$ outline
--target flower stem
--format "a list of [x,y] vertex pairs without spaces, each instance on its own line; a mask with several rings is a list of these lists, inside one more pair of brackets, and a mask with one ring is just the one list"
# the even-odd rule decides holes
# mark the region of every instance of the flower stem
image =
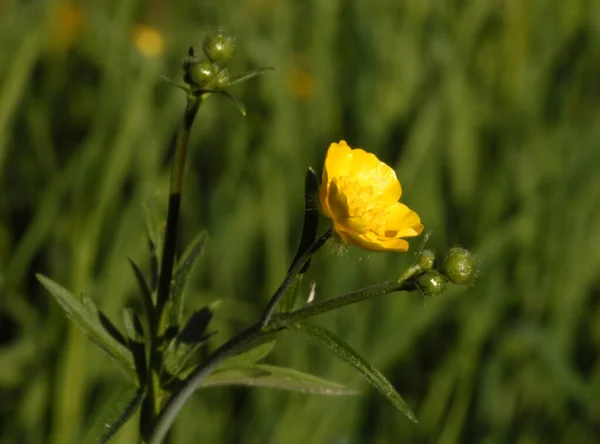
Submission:
[[280,286],[271,298],[261,318],[260,324],[263,329],[267,327],[277,305],[293,281],[294,277],[301,272],[305,264],[309,261],[313,254],[331,238],[332,234],[332,229],[329,229],[309,247],[305,251],[294,263]]
[[189,93],[186,108],[182,125],[179,130],[172,163],[169,200],[167,217],[167,221],[159,280],[158,284],[157,301],[156,311],[160,320],[165,305],[168,300],[170,293],[170,289],[176,246],[176,238],[178,221],[180,212],[180,208],[182,189],[189,137],[191,129],[202,98]]
[[207,376],[227,358],[235,355],[253,344],[260,342],[293,324],[341,307],[386,294],[398,291],[409,291],[415,288],[411,276],[404,281],[390,281],[361,289],[342,296],[309,305],[293,312],[275,315],[267,327],[263,327],[262,320],[251,326],[234,337],[213,352],[200,366],[196,368],[170,396],[156,420],[155,426],[148,444],[159,444],[164,438],[179,411],[191,395],[200,385],[203,379]]
[[144,441],[149,437],[161,406],[163,395],[160,385],[161,357],[159,339],[165,327],[164,322],[164,310],[170,297],[171,283],[176,250],[177,232],[183,182],[189,137],[194,120],[202,100],[202,96],[188,94],[186,108],[181,126],[178,132],[172,162],[170,188],[166,228],[162,258],[157,290],[156,305],[153,316],[149,319],[150,331],[150,345],[146,385],[147,389],[147,394],[144,401],[140,418],[140,434]]

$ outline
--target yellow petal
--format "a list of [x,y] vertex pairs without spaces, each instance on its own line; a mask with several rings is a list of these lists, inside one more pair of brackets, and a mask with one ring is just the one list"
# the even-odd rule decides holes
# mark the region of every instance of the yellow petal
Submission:
[[409,245],[407,241],[403,239],[382,239],[369,237],[369,234],[354,235],[344,231],[336,230],[340,236],[348,243],[363,249],[371,251],[382,251],[403,252],[408,251]]
[[342,193],[338,186],[336,179],[333,179],[330,184],[328,193],[327,194],[327,203],[333,217],[332,217],[334,221],[341,221],[349,218],[349,210],[346,196]]
[[327,152],[325,163],[322,174],[322,180],[319,192],[319,196],[321,211],[325,216],[333,219],[333,213],[328,201],[329,197],[331,183],[332,179],[340,177],[344,175],[349,171],[351,164],[351,150],[344,140],[339,143],[331,143]]
[[347,218],[334,220],[334,226],[337,230],[349,233],[352,235],[356,235],[363,234],[369,231],[369,228],[366,222],[360,217],[351,217]]
[[375,199],[381,200],[386,203],[396,202],[400,199],[402,190],[394,170],[386,164],[378,159],[374,154],[368,153],[361,149],[356,149],[352,151],[352,162],[351,169],[348,174],[354,180],[358,181],[364,186],[368,187],[370,196]]
[[352,150],[343,139],[340,143],[333,143],[329,146],[326,157],[324,170],[323,171],[323,183],[329,184],[332,179],[334,178],[346,176],[349,172],[352,165]]
[[382,210],[378,209],[366,213],[364,217],[368,222],[369,227],[375,232],[381,236],[389,238],[394,237],[409,237],[418,235],[423,231],[423,226],[417,213],[410,209],[405,205],[396,201],[395,203],[387,207]]
[[327,192],[328,188],[328,184],[326,182],[322,182],[319,188],[319,208],[323,215],[333,220],[333,215],[330,208],[329,208]]

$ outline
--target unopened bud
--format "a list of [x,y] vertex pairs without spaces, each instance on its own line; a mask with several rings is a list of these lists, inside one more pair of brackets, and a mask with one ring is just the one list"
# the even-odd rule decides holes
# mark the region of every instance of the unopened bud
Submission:
[[190,80],[195,84],[199,86],[204,86],[212,80],[216,74],[216,70],[214,65],[209,61],[205,60],[197,62],[193,63],[190,63],[187,69],[187,74]]
[[417,278],[416,283],[418,287],[421,291],[426,297],[433,297],[438,296],[443,293],[446,287],[447,280],[445,276],[438,272],[434,270],[429,270]]
[[476,262],[475,256],[469,250],[459,247],[452,247],[449,252],[443,263],[441,271],[452,283],[459,285],[469,285],[473,283],[477,275]]
[[436,257],[435,253],[431,250],[423,250],[417,258],[416,263],[422,271],[431,270],[435,265],[436,261]]
[[229,84],[230,79],[229,77],[229,73],[227,68],[224,68],[217,73],[211,83],[211,86],[218,89],[222,89],[226,88]]
[[203,43],[203,48],[206,55],[211,61],[221,63],[227,62],[232,56],[234,52],[236,44],[236,40],[233,36],[228,35],[222,30],[218,30],[217,32],[206,37]]

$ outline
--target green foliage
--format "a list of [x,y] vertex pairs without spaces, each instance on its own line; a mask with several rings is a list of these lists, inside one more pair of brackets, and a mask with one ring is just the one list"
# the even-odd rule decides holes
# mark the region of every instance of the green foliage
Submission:
[[94,420],[92,427],[87,432],[83,442],[91,444],[104,444],[110,441],[125,423],[139,408],[144,396],[144,390],[138,387],[133,386],[118,391],[109,399],[105,403],[98,415]]
[[80,300],[67,290],[47,277],[38,274],[36,277],[61,306],[64,310],[68,318],[74,322],[93,342],[117,362],[131,380],[135,382],[135,367],[131,353],[126,347],[123,336],[120,333],[110,322],[107,317],[100,312],[92,301],[86,296],[82,294]]
[[394,405],[399,410],[403,413],[412,421],[416,423],[417,420],[413,412],[393,386],[385,377],[357,352],[345,342],[334,334],[326,329],[309,323],[298,323],[291,326],[295,329],[305,334],[311,340],[327,349],[344,362],[355,369],[363,375],[367,380],[374,387]]
[[275,341],[270,341],[259,345],[237,355],[231,357],[222,362],[219,368],[222,369],[232,368],[246,366],[250,366],[264,359],[272,352],[275,345]]
[[249,387],[257,387],[270,388],[300,392],[306,394],[326,395],[330,396],[353,395],[358,392],[337,383],[289,368],[263,364],[254,364],[240,367],[231,367],[211,373],[199,387],[204,388],[220,386],[239,385]]
[[[234,88],[249,110],[243,120],[229,104],[210,96],[201,109],[191,139],[180,225],[181,250],[203,227],[211,234],[202,265],[190,271],[184,316],[218,299],[223,303],[212,322],[218,344],[256,319],[286,272],[296,250],[302,226],[304,172],[311,164],[318,173],[328,143],[342,139],[371,151],[395,167],[403,187],[403,201],[418,212],[433,236],[428,247],[443,252],[456,243],[475,251],[482,273],[473,289],[449,288],[442,297],[424,302],[418,294],[388,296],[329,314],[317,321],[362,352],[399,389],[419,419],[418,427],[400,419],[388,402],[369,389],[361,397],[309,397],[285,392],[215,388],[193,397],[171,434],[171,442],[256,443],[406,442],[410,443],[501,442],[596,442],[600,402],[592,394],[600,392],[600,303],[598,298],[600,259],[600,107],[599,21],[595,3],[581,0],[424,2],[287,0],[238,2],[79,2],[79,31],[73,32],[59,2],[0,2],[0,384],[2,443],[80,443],[81,432],[101,406],[96,394],[110,395],[122,377],[115,364],[72,327],[33,276],[39,270],[76,294],[90,294],[109,319],[116,320],[140,291],[126,261],[129,256],[148,277],[147,244],[142,205],[150,200],[166,203],[168,190],[167,156],[185,104],[180,92],[159,79],[161,74],[178,80],[187,46],[200,47],[205,32],[221,24],[239,38],[229,80],[247,67],[273,65],[277,70]],[[396,277],[413,260],[416,238],[408,254],[319,253],[302,282],[316,281],[316,301]],[[284,335],[268,360],[353,386],[354,372],[298,335]],[[143,58],[130,40],[137,24],[154,25],[168,42],[162,59]],[[112,440],[117,444],[137,442],[137,426],[132,419]],[[158,237],[164,211],[156,219]]]
[[182,320],[184,304],[184,291],[191,271],[196,262],[201,256],[204,250],[207,234],[204,230],[196,236],[189,245],[179,260],[174,272],[171,290],[171,296],[172,305],[170,313],[170,323],[175,326],[179,326]]

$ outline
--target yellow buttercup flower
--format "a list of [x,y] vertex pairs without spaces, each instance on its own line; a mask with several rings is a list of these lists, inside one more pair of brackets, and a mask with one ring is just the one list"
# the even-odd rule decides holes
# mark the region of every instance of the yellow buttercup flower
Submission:
[[347,243],[372,251],[395,251],[400,252],[408,250],[408,242],[402,238],[420,235],[423,229],[419,216],[399,201],[402,192],[401,186],[393,169],[379,160],[376,156],[361,149],[351,149],[344,140],[339,143],[331,143],[327,153],[319,193],[320,207],[323,214],[332,219],[334,232]]

